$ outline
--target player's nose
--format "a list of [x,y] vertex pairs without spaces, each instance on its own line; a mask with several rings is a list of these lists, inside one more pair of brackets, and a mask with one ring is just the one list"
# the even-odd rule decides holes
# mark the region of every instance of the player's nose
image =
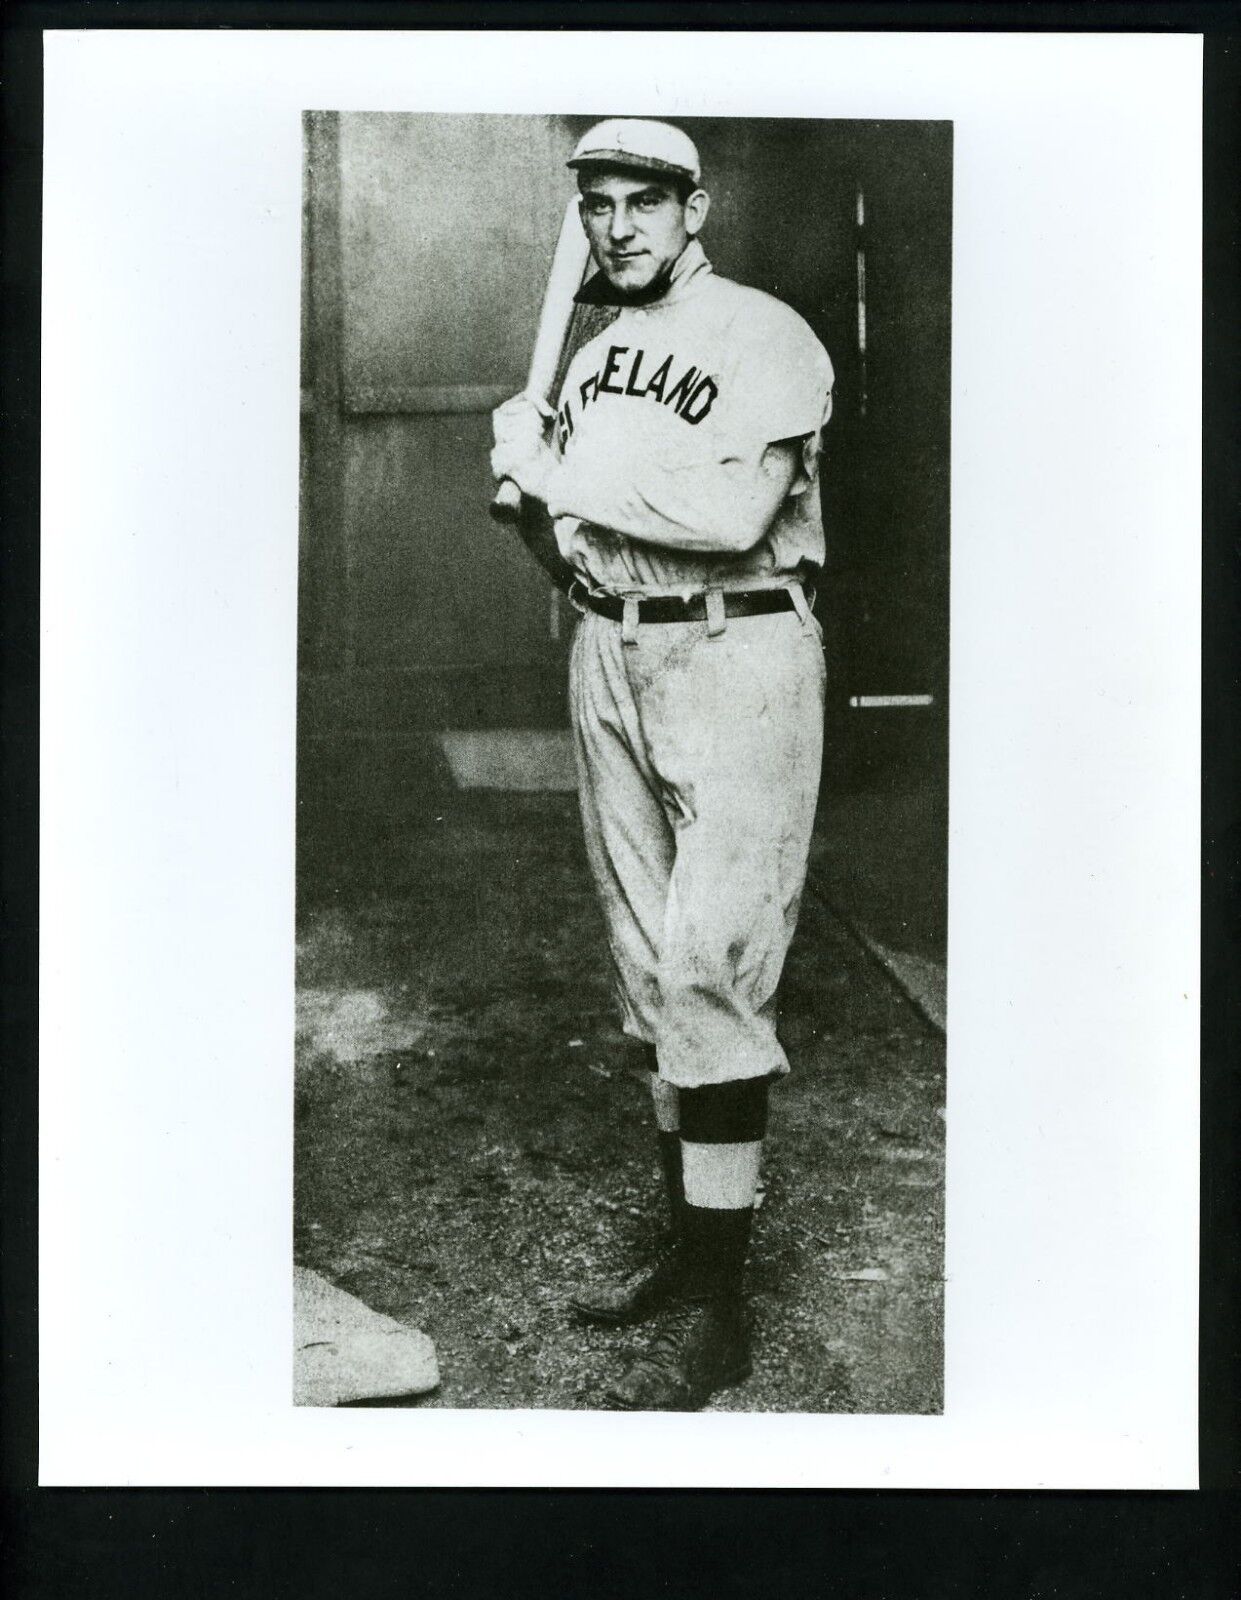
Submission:
[[614,241],[622,241],[630,237],[634,231],[632,220],[626,207],[618,206],[612,211],[609,229],[609,238]]

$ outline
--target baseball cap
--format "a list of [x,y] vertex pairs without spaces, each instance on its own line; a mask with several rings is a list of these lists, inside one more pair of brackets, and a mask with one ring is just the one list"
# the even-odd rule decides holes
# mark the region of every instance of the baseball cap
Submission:
[[670,174],[698,183],[701,176],[699,156],[693,141],[681,130],[669,124],[655,120],[613,118],[598,123],[583,136],[566,165],[572,169],[612,166]]

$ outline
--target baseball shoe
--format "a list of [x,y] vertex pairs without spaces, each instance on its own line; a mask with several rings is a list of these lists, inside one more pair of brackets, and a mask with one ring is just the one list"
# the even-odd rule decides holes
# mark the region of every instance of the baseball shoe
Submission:
[[619,1282],[585,1286],[576,1290],[569,1296],[568,1305],[584,1320],[611,1325],[622,1325],[645,1320],[675,1300],[680,1292],[682,1270],[679,1254],[673,1251],[664,1255],[654,1266],[641,1269]]
[[684,1302],[674,1310],[666,1325],[656,1334],[647,1350],[605,1394],[611,1409],[635,1411],[698,1411],[716,1392],[745,1380],[751,1373],[752,1311],[740,1299]]

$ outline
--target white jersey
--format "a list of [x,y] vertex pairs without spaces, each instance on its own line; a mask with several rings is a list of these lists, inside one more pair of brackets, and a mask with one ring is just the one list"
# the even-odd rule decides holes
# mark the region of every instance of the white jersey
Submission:
[[[817,476],[821,433],[831,413],[833,373],[828,355],[806,322],[780,300],[716,275],[698,242],[692,240],[677,262],[665,295],[646,306],[622,308],[614,322],[576,353],[561,389],[554,436],[559,459],[546,493],[561,553],[593,592],[677,593],[775,583],[823,564],[824,540]],[[757,540],[729,514],[761,469],[768,445],[783,440],[800,440],[800,462],[790,490]]]

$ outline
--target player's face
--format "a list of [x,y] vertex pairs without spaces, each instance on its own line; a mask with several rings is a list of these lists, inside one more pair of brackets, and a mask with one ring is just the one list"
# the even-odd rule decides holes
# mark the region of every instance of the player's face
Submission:
[[649,176],[601,172],[581,177],[581,215],[594,259],[612,286],[623,293],[641,292],[667,275],[705,216],[706,196],[700,190],[682,202],[674,185]]

